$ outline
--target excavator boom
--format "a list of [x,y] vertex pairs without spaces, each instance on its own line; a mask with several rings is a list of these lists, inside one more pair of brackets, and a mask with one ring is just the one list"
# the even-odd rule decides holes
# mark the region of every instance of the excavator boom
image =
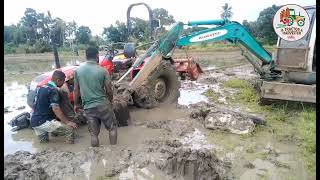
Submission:
[[220,25],[220,26],[204,30],[188,35],[181,37],[177,42],[176,46],[187,46],[194,43],[205,42],[216,42],[226,40],[232,43],[240,43],[244,46],[252,53],[257,57],[265,64],[271,63],[272,59],[272,55],[261,46],[255,39],[242,25],[237,22],[227,22],[224,20],[213,20],[209,21],[201,21],[189,22],[187,26],[208,25]]

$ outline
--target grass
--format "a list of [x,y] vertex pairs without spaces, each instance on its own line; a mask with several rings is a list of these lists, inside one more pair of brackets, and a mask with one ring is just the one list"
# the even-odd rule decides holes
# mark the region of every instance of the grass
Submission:
[[[238,46],[230,43],[218,42],[216,43],[201,43],[193,45],[188,46],[187,48],[191,50],[210,50],[223,51],[240,50]],[[276,47],[276,45],[263,45],[263,46],[266,50],[271,52],[275,51]]]
[[221,43],[203,43],[192,45],[188,47],[186,47],[190,50],[211,50],[224,51],[235,50],[239,50],[239,48],[235,45],[228,43],[223,43],[219,42]]
[[307,109],[300,113],[300,121],[299,125],[300,129],[299,133],[303,140],[302,146],[303,148],[303,152],[306,163],[312,174],[315,174],[316,170],[316,111],[313,109]]
[[104,176],[100,176],[95,179],[97,180],[111,180],[113,178]]
[[209,98],[209,99],[213,101],[217,101],[219,97],[219,96],[216,92],[211,89],[206,90],[203,94],[204,95]]
[[251,84],[247,81],[240,79],[236,78],[232,78],[224,83],[224,87],[231,88],[235,88],[240,90],[241,91],[234,96],[233,101],[243,101],[249,103],[257,103],[259,99],[258,95],[256,91]]
[[253,134],[266,129],[272,132],[276,139],[287,142],[299,145],[301,144],[303,154],[306,165],[312,174],[315,174],[316,170],[316,110],[314,105],[310,104],[306,104],[297,102],[279,101],[275,102],[270,105],[266,105],[262,106],[259,105],[259,95],[252,85],[247,81],[236,78],[225,81],[224,86],[228,88],[234,88],[239,90],[230,100],[231,103],[235,105],[243,105],[247,107],[252,111],[258,113],[262,113],[265,115],[267,123],[268,128],[259,128],[254,131]]

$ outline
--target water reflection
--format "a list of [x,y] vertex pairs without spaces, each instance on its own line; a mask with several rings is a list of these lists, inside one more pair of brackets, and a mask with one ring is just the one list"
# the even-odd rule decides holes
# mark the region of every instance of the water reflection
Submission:
[[[8,122],[16,116],[24,112],[30,112],[31,109],[28,106],[26,102],[27,87],[16,82],[10,84],[6,83],[4,85],[4,107],[8,109],[10,112],[4,114],[4,155],[11,153],[13,153],[17,150],[26,150],[31,152],[35,152],[35,148],[31,146],[33,142],[32,136],[27,134],[33,133],[29,129],[23,130],[16,132],[11,131],[12,127],[8,125]],[[30,137],[31,139],[27,138]]]
[[[28,85],[28,83],[30,83],[33,78],[45,72],[54,70],[55,68],[55,64],[53,60],[54,59],[41,60],[25,59],[21,59],[17,60],[12,58],[10,60],[10,58],[4,61],[4,81],[7,82],[17,82],[20,84]],[[66,66],[79,65],[80,63],[84,61],[85,60],[78,57],[63,57],[60,59],[60,63],[62,67]]]

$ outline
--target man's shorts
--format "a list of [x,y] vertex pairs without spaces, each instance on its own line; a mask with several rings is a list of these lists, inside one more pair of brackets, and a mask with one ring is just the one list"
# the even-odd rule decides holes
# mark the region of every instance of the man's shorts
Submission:
[[100,129],[101,123],[102,122],[107,130],[109,131],[117,127],[117,123],[114,112],[113,113],[112,107],[111,107],[107,105],[103,104],[96,107],[84,110],[84,116],[87,118],[88,122],[88,129],[91,134],[97,135],[100,133]]
[[54,119],[50,121],[47,121],[39,126],[33,128],[36,134],[40,139],[40,141],[48,141],[48,133],[54,133],[60,136],[65,136],[66,138],[66,140],[74,140],[74,133],[73,129],[68,127],[60,122]]

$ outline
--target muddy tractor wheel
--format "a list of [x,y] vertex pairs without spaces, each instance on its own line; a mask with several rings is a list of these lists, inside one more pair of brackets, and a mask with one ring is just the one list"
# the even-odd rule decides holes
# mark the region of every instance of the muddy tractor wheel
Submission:
[[170,62],[166,60],[162,60],[161,64],[151,73],[147,80],[145,84],[144,84],[133,94],[133,98],[135,105],[141,108],[151,108],[165,104],[171,104],[177,102],[180,95],[180,91],[179,90],[180,86],[180,82],[176,73],[174,67]]

